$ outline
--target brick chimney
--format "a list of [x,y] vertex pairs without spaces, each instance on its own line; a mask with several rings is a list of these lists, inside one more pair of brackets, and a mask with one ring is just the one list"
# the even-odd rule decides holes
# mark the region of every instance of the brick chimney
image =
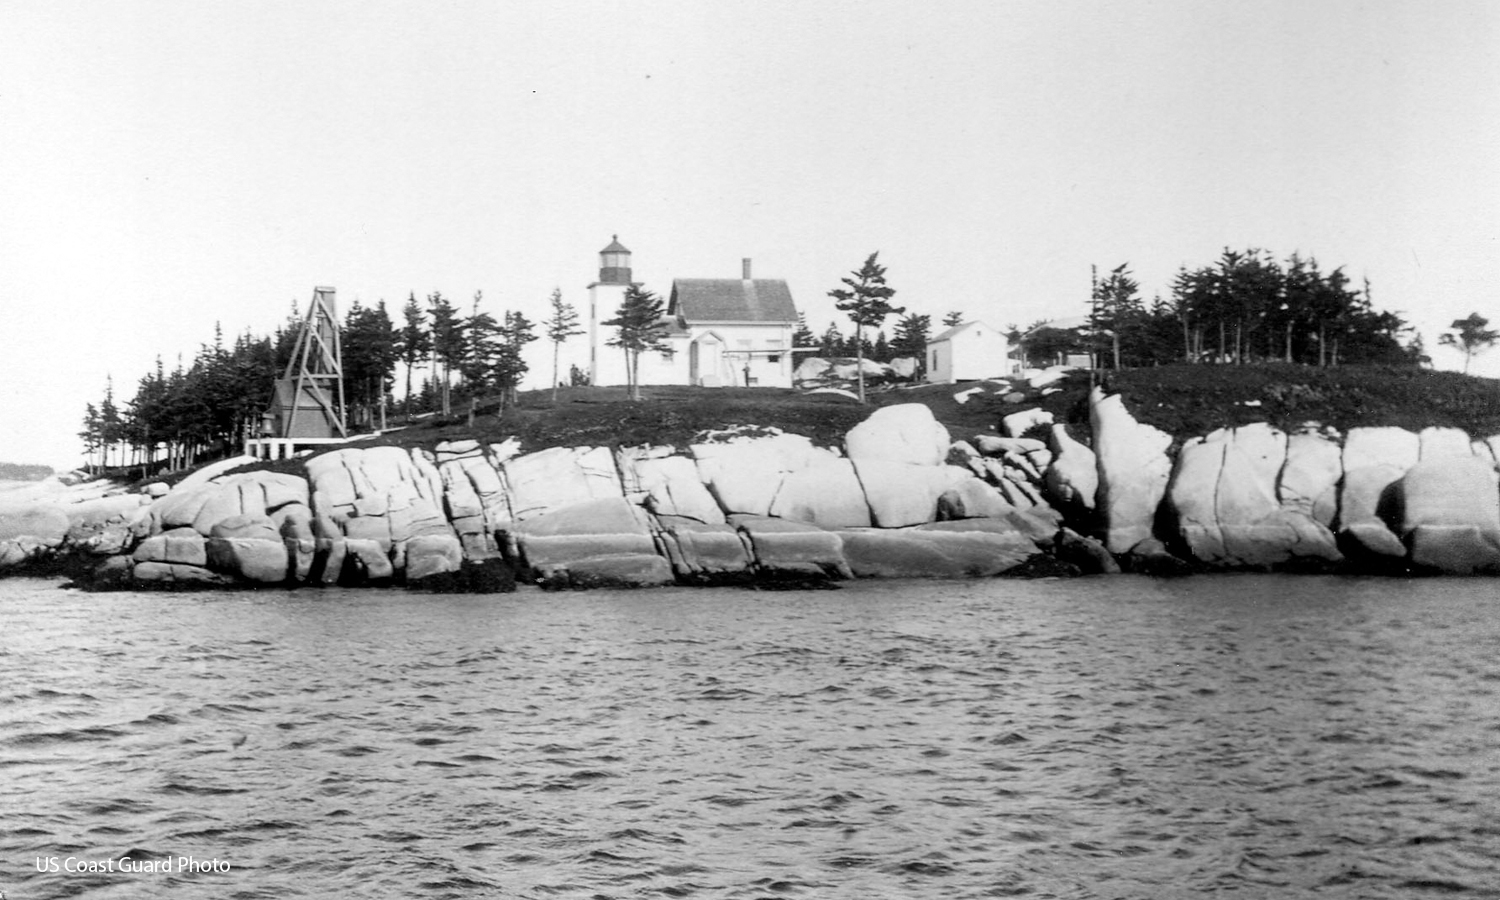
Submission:
[[752,280],[752,262],[751,258],[742,258],[742,278],[745,280]]

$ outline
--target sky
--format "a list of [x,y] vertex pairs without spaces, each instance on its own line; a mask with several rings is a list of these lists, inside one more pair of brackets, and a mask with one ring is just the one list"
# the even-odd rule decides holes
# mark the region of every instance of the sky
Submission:
[[[742,257],[753,258],[756,277],[785,278],[815,333],[839,318],[826,292],[877,250],[898,306],[938,318],[954,309],[998,327],[1084,313],[1091,269],[1129,263],[1147,298],[1167,292],[1177,267],[1209,265],[1224,246],[1309,255],[1371,283],[1374,303],[1417,324],[1438,368],[1460,368],[1460,354],[1437,346],[1437,334],[1474,310],[1500,323],[1500,4],[1302,0],[1075,2],[1069,0],[600,2],[71,2],[0,0],[0,432],[0,460],[71,468],[81,462],[80,419],[111,379],[122,402],[161,356],[169,369],[223,332],[267,334],[319,285],[335,286],[341,306],[441,293],[464,306],[544,318],[553,287],[580,309],[612,235],[632,250],[635,279],[664,296],[675,277],[738,277]],[[1473,372],[1500,376],[1500,349],[1475,361]]]

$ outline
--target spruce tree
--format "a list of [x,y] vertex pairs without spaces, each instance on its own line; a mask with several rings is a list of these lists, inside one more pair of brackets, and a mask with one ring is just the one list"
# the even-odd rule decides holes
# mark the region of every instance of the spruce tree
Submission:
[[617,329],[615,337],[607,341],[608,345],[622,348],[626,356],[629,393],[632,400],[641,400],[638,371],[640,354],[648,350],[661,350],[667,348],[662,338],[667,323],[661,322],[663,310],[662,300],[653,293],[631,284],[613,320],[604,321],[603,325]]
[[564,302],[559,287],[554,289],[550,299],[551,315],[545,324],[547,338],[554,344],[554,361],[552,375],[552,401],[556,403],[558,391],[560,347],[569,337],[584,334],[585,330],[579,327],[579,315],[573,306]]
[[856,328],[854,340],[857,356],[858,380],[858,396],[862,403],[866,401],[863,362],[865,350],[864,328],[878,328],[888,315],[904,313],[905,308],[892,306],[889,301],[896,291],[886,284],[885,267],[878,264],[878,250],[869,256],[862,267],[841,280],[847,287],[830,290],[827,295],[834,298],[836,307],[841,311],[848,313]]

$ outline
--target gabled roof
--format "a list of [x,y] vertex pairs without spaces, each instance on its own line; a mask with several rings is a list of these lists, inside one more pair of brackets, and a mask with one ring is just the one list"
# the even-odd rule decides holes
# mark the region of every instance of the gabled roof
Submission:
[[959,333],[977,325],[983,325],[992,331],[996,330],[981,321],[975,321],[965,322],[946,330],[928,341],[929,344],[947,340],[951,338]]
[[674,279],[668,306],[668,315],[677,316],[688,322],[743,322],[796,323],[797,313],[786,281],[776,279],[685,279]]

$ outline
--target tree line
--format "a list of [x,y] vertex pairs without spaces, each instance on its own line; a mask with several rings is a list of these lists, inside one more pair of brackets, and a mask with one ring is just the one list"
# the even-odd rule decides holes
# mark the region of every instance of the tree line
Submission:
[[1093,277],[1085,325],[1060,329],[1039,321],[1026,329],[1008,327],[1012,342],[1019,345],[1023,364],[1048,365],[1069,354],[1091,354],[1098,368],[1126,368],[1188,362],[1237,364],[1271,361],[1322,366],[1346,364],[1420,364],[1427,361],[1420,337],[1400,315],[1374,308],[1369,280],[1356,289],[1341,266],[1325,272],[1316,259],[1295,253],[1280,262],[1264,249],[1224,250],[1214,263],[1193,269],[1181,267],[1173,278],[1168,299],[1158,295],[1147,305],[1127,263]]
[[[479,308],[483,296],[477,291],[467,313],[437,291],[420,302],[413,291],[400,311],[400,322],[393,321],[384,301],[366,307],[357,300],[349,307],[339,333],[348,426],[355,431],[384,427],[388,416],[409,418],[424,413],[450,414],[467,401],[471,417],[479,399],[498,395],[502,406],[513,404],[528,366],[523,357],[524,346],[545,336],[554,343],[554,385],[560,343],[581,332],[575,307],[563,301],[560,289],[551,294],[548,319],[537,324],[519,311],[507,311],[498,319]],[[262,417],[272,403],[275,381],[285,374],[304,322],[294,301],[290,316],[269,335],[241,334],[228,345],[218,324],[212,342],[201,345],[189,363],[180,358],[170,372],[159,356],[154,370],[138,378],[133,395],[121,403],[110,378],[99,403],[87,403],[80,433],[90,468],[133,466],[179,468],[234,449],[245,435],[260,432]],[[397,366],[405,366],[404,389],[396,395]],[[414,371],[424,365],[428,374],[414,384]]]

